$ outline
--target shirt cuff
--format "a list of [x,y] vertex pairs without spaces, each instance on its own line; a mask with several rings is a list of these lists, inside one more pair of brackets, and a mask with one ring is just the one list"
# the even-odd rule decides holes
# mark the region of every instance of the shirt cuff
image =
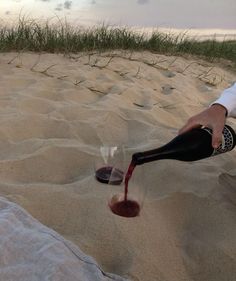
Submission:
[[235,116],[236,102],[236,82],[233,86],[223,91],[220,97],[210,105],[217,104],[219,104],[226,108],[227,110],[227,116],[230,117]]

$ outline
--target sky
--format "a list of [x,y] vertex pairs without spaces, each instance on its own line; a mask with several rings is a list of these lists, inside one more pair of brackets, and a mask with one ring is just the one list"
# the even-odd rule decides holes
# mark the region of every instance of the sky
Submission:
[[61,17],[65,17],[70,22],[83,25],[93,25],[104,22],[108,24],[143,27],[157,27],[183,29],[219,29],[236,30],[236,0],[0,0],[0,19],[9,20],[19,15],[19,13],[32,17],[49,18],[56,16]]

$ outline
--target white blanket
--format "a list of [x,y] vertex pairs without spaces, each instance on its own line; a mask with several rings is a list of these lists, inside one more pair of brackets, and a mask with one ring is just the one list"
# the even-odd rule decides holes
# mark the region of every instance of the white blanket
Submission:
[[43,225],[26,212],[23,208],[1,197],[0,198],[0,281],[111,281],[113,280],[122,281],[126,280],[118,276],[103,272],[94,259],[86,255],[74,244],[66,240],[56,232]]

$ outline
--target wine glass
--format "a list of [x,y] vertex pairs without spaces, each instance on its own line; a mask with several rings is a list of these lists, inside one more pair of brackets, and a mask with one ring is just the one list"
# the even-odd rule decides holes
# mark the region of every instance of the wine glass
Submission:
[[[95,168],[95,177],[98,181],[102,183],[114,185],[118,185],[122,183],[124,174],[124,146],[120,145],[116,145],[112,146],[104,145],[99,148],[99,154],[95,161],[94,170]],[[112,179],[110,178],[111,176],[112,174]]]
[[[125,175],[129,174],[130,175],[129,179],[124,175],[123,180],[118,187],[114,189],[114,188],[110,189],[110,195],[108,201],[108,206],[113,213],[119,216],[128,218],[135,217],[139,216],[143,205],[146,194],[146,187],[144,182],[145,180],[144,175],[144,171],[142,166],[138,166],[135,168],[130,164],[125,174]],[[114,169],[111,174],[109,183],[112,183],[116,176],[116,172]]]

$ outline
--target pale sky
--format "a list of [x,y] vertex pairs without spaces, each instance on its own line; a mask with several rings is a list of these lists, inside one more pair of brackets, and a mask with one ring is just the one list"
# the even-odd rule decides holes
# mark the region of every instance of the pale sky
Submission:
[[32,17],[52,17],[56,14],[60,17],[65,17],[70,21],[82,24],[94,24],[103,22],[118,25],[153,27],[181,28],[186,29],[195,28],[214,29],[236,29],[236,0],[65,0],[0,0],[0,18],[7,20],[19,14],[20,10],[22,14],[26,14]]

